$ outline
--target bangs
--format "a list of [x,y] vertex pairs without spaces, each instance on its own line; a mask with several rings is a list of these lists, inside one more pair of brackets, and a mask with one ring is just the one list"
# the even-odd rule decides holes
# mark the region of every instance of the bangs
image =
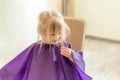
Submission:
[[56,19],[55,17],[51,19],[49,23],[51,23],[47,25],[49,25],[49,30],[48,28],[49,31],[54,33],[58,31],[62,31],[63,27],[62,22],[58,19]]

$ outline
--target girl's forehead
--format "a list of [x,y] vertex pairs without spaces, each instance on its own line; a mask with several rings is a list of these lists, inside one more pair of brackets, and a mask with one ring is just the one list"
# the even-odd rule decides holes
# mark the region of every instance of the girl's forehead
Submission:
[[58,33],[61,33],[61,30],[57,30],[53,31],[54,30],[50,30],[46,32],[49,33],[56,33],[54,34]]
[[61,32],[62,28],[61,30],[61,27],[51,27],[53,28],[48,28],[47,31],[48,32],[52,33]]

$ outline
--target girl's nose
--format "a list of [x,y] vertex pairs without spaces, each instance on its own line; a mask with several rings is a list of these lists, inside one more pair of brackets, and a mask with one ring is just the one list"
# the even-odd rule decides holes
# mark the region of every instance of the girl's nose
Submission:
[[57,36],[54,36],[54,40],[57,40]]

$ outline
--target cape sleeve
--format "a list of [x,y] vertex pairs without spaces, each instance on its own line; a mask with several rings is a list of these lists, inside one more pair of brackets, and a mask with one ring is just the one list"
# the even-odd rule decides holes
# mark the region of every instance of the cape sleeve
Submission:
[[[76,68],[76,69],[81,77],[82,79],[83,80],[92,80],[92,78],[85,73],[85,63],[83,57],[83,52],[79,51],[76,51],[72,50],[71,53],[73,57],[73,59],[75,63],[74,64]],[[71,45],[69,43],[65,43],[65,46],[69,48],[71,48]]]
[[18,55],[12,60],[3,67],[0,69],[0,80],[22,80],[23,77],[22,77],[24,74],[27,67],[26,65],[28,65],[30,61],[29,61],[32,54],[32,51],[34,50],[32,50],[34,46],[34,44],[33,44],[28,47]]
[[85,71],[85,63],[83,59],[83,52],[79,51],[75,51],[71,49],[71,47],[71,45],[69,43],[65,42],[65,46],[69,48],[72,50],[71,52],[73,59],[75,63],[74,64],[80,68],[84,73]]
[[92,78],[85,73],[85,63],[83,59],[83,53],[81,52],[77,52],[73,50],[72,51],[72,55],[75,62],[75,64],[76,68],[80,75],[83,80],[92,80]]
[[83,53],[81,52],[76,51],[72,50],[72,55],[75,62],[75,65],[79,67],[84,73],[85,71],[85,63],[83,59]]

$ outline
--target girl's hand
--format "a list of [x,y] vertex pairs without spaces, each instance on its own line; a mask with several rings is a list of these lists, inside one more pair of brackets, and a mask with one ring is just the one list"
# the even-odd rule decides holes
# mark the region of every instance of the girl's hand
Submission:
[[68,58],[74,63],[74,61],[71,53],[71,49],[63,46],[61,46],[61,55],[62,55]]
[[69,58],[71,55],[71,49],[67,48],[63,46],[61,46],[61,54],[66,57]]

